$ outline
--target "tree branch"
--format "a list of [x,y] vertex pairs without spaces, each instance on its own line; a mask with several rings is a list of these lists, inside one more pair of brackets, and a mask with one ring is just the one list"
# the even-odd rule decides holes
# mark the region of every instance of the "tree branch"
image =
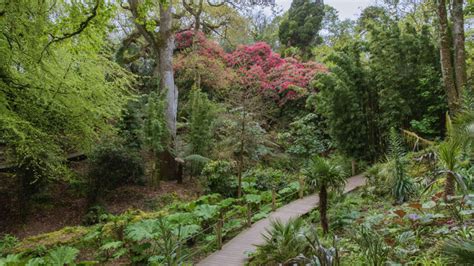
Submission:
[[127,9],[132,13],[134,23],[138,30],[148,43],[154,47],[154,48],[158,47],[157,42],[157,41],[154,34],[146,29],[145,25],[139,23],[137,20],[139,17],[138,8],[138,4],[137,0],[128,0],[129,6]]
[[50,35],[53,37],[51,41],[44,47],[39,58],[38,63],[42,60],[44,54],[49,47],[50,46],[54,43],[59,42],[72,37],[81,33],[97,15],[97,11],[99,6],[100,0],[96,0],[94,6],[91,11],[91,14],[87,17],[85,21],[81,22],[78,29],[70,33],[66,33],[62,36],[61,37],[57,37],[53,35]]

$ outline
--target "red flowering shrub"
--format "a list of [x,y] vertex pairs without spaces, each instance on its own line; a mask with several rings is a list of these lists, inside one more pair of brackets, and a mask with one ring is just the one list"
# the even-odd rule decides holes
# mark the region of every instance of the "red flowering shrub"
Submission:
[[326,71],[325,67],[314,62],[302,63],[293,58],[281,58],[279,54],[273,52],[268,44],[260,42],[250,45],[240,46],[233,52],[226,56],[228,65],[235,69],[241,78],[240,82],[244,87],[253,86],[257,86],[268,95],[273,95],[281,105],[290,100],[297,99],[307,94],[310,80],[314,77],[317,72]]
[[[279,54],[275,53],[267,43],[260,42],[250,45],[242,45],[231,53],[226,54],[218,44],[208,39],[200,32],[195,36],[193,31],[180,32],[176,37],[177,50],[181,52],[176,61],[175,68],[178,76],[188,72],[193,68],[200,72],[202,84],[215,88],[223,88],[236,81],[242,88],[258,88],[264,94],[273,98],[281,105],[290,100],[294,100],[305,96],[310,89],[310,82],[317,72],[327,71],[323,65],[313,62],[302,63],[293,58],[281,58]],[[186,80],[190,75],[183,75]],[[188,52],[192,50],[194,42],[194,52]]]
[[[202,32],[198,32],[194,40],[194,31],[189,30],[181,32],[176,35],[176,49],[178,52],[174,61],[174,69],[177,83],[179,87],[190,87],[198,77],[202,89],[210,93],[230,87],[231,83],[234,79],[234,71],[227,66],[225,58],[225,53],[221,46],[215,42],[206,38]],[[194,41],[194,50],[193,48]]]
[[196,37],[193,36],[195,32],[191,30],[189,30],[178,33],[175,38],[176,50],[183,52],[184,51],[191,51],[192,49],[193,42],[198,53],[203,56],[224,60],[226,55],[225,51],[222,48],[219,44],[214,41],[207,39],[201,31],[197,33]]

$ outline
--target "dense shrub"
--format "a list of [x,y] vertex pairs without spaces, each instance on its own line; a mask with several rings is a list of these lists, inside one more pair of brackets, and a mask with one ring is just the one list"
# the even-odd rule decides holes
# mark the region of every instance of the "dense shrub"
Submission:
[[297,119],[291,123],[288,131],[278,135],[278,139],[285,148],[288,153],[300,157],[307,157],[312,156],[326,152],[332,147],[331,140],[330,142],[329,137],[325,132],[325,127],[323,121],[317,114],[311,113]]
[[232,170],[232,166],[230,162],[222,160],[215,161],[211,161],[207,163],[203,170],[202,175],[202,182],[204,189],[206,193],[219,193],[224,196],[229,197],[235,196],[237,189],[237,185],[236,178],[233,174]]
[[255,182],[255,187],[259,190],[270,190],[275,187],[276,189],[280,188],[287,183],[285,179],[286,174],[282,171],[277,169],[269,168],[258,167],[249,170],[245,174],[245,179],[253,179]]
[[126,148],[120,143],[113,142],[104,144],[97,147],[90,156],[90,165],[88,175],[90,179],[90,200],[95,201],[97,197],[106,190],[115,188],[124,184],[134,184],[139,183],[143,180],[139,179],[144,175],[144,167],[142,161],[137,152]]

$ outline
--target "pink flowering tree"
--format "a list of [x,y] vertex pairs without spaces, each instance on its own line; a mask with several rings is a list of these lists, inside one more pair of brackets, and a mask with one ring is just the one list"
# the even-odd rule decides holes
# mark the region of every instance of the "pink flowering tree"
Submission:
[[324,66],[315,62],[301,62],[294,58],[283,58],[277,53],[273,52],[270,46],[262,41],[254,44],[239,46],[234,52],[226,53],[217,43],[206,38],[203,33],[199,32],[195,35],[194,31],[185,31],[177,34],[176,43],[178,53],[175,65],[177,80],[189,81],[199,73],[201,86],[215,90],[222,89],[237,84],[242,88],[250,88],[255,89],[282,106],[287,102],[299,99],[305,96],[314,89],[310,83],[316,73],[328,71]]
[[225,58],[226,54],[222,47],[215,42],[206,38],[202,32],[198,32],[195,37],[195,31],[188,30],[181,32],[176,35],[176,48],[174,64],[174,69],[177,82],[181,88],[189,88],[194,84],[199,85],[203,91],[212,94],[222,90],[227,89],[231,86],[235,76],[235,71],[227,66],[227,63]]
[[311,89],[310,82],[316,73],[327,71],[323,65],[313,62],[302,63],[293,58],[281,58],[280,55],[272,51],[269,45],[263,42],[258,42],[251,45],[240,46],[233,52],[226,55],[226,59],[229,66],[235,69],[240,79],[241,84],[245,87],[252,86],[257,87],[261,91],[275,99],[279,105],[283,105],[288,101],[298,99],[307,95]]

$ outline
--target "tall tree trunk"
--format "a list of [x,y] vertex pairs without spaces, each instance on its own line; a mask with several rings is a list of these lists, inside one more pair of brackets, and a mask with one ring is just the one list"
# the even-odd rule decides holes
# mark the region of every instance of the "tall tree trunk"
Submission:
[[320,199],[319,206],[319,210],[320,214],[321,224],[323,231],[324,234],[327,234],[329,230],[327,214],[327,197],[328,197],[326,185],[322,185],[322,186],[319,193],[319,201]]
[[178,90],[174,82],[173,61],[173,53],[175,46],[175,38],[172,26],[172,1],[169,1],[165,4],[160,3],[160,27],[158,39],[158,63],[159,61],[158,69],[160,80],[160,87],[166,94],[166,110],[165,116],[169,132],[171,136],[171,141],[169,149],[165,150],[161,156],[161,164],[160,168],[162,177],[169,180],[173,179],[177,176],[178,172],[177,162],[173,153],[176,149],[176,139],[177,129],[176,125],[177,121],[178,95]]
[[165,117],[168,129],[171,136],[171,143],[170,147],[159,155],[160,161],[160,177],[166,179],[174,179],[177,174],[177,166],[173,152],[176,148],[176,129],[178,101],[178,90],[174,81],[173,62],[174,40],[175,38],[172,26],[172,21],[173,17],[172,10],[172,1],[167,1],[159,4],[160,11],[159,24],[159,32],[157,33],[152,29],[147,29],[145,24],[142,23],[143,18],[139,11],[140,0],[128,0],[129,5],[129,9],[133,15],[134,23],[140,33],[151,46],[155,60],[156,66],[153,73],[154,77],[160,80],[160,84],[159,88],[166,92],[166,104]]
[[453,0],[452,12],[453,28],[453,42],[454,52],[455,78],[456,86],[459,97],[462,97],[462,91],[466,83],[466,70],[465,47],[464,20],[463,7],[463,0]]
[[170,0],[166,6],[160,3],[160,13],[159,58],[159,72],[161,84],[161,88],[166,91],[166,102],[167,106],[166,113],[166,118],[169,131],[174,141],[176,134],[177,106],[178,108],[178,90],[174,82],[173,61],[173,53],[175,46],[174,39],[175,41],[174,33],[172,27],[172,5]]
[[454,71],[452,63],[451,46],[450,36],[448,22],[446,6],[446,0],[437,0],[437,10],[439,22],[440,46],[440,53],[443,81],[448,100],[448,104],[451,114],[455,114],[458,109],[459,105],[459,96],[454,80]]

